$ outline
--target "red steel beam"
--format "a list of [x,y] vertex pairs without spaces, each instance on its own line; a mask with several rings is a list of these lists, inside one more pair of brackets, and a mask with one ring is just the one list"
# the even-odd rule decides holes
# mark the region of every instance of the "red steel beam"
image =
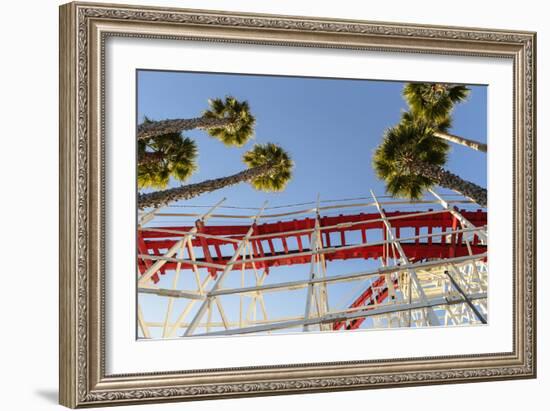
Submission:
[[[385,213],[390,218],[399,216],[400,218],[391,220],[391,224],[400,235],[403,228],[412,228],[415,234],[426,226],[428,234],[436,228],[440,229],[443,235],[409,242],[401,242],[408,259],[415,260],[464,256],[468,254],[467,246],[462,243],[462,235],[453,235],[450,243],[445,242],[444,231],[458,227],[456,220],[449,212],[418,216],[418,211],[405,212],[396,211]],[[301,220],[280,221],[273,223],[266,223],[255,226],[254,235],[275,234],[268,239],[269,251],[263,249],[260,240],[252,240],[255,256],[282,257],[273,260],[257,262],[256,269],[298,264],[306,264],[310,262],[310,256],[295,255],[301,250],[310,251],[303,248],[300,236],[309,234],[288,234],[287,231],[314,229],[315,219],[305,218]],[[324,247],[332,247],[330,240],[330,233],[337,233],[344,239],[345,232],[356,231],[364,239],[373,237],[367,234],[367,230],[381,230],[385,233],[385,227],[378,213],[362,213],[354,215],[321,216],[321,226],[345,225],[323,230]],[[156,231],[138,231],[138,250],[139,254],[161,255],[183,236],[180,232],[187,232],[192,228],[187,226],[169,226],[161,229],[177,231],[181,234]],[[211,238],[199,236],[192,241],[192,246],[202,248],[205,258],[196,260],[224,265],[229,261],[232,255],[221,255],[220,246],[230,244],[235,250],[235,243],[221,238]],[[367,245],[349,250],[339,250],[325,254],[326,261],[342,260],[358,258],[366,259],[386,257],[383,245]],[[228,239],[237,240],[241,239],[249,229],[247,225],[199,226],[200,232],[209,235],[224,236]],[[487,221],[487,213],[480,210],[474,212],[461,210],[461,214],[475,226],[485,225]],[[478,239],[475,235],[472,244],[472,253],[477,254],[486,252],[486,246],[480,244]],[[142,259],[138,259],[138,266],[142,272],[151,264]],[[287,239],[295,237],[299,250],[290,248]],[[163,266],[162,273],[166,270],[175,269],[176,263],[168,262]],[[213,246],[216,251],[215,258],[209,251],[209,246]],[[232,270],[242,269],[238,259]],[[191,269],[191,264],[182,264],[181,269]],[[346,228],[345,223],[361,222]],[[209,269],[211,275],[216,276],[216,269]],[[246,264],[244,269],[252,269],[251,264]],[[159,280],[157,275],[153,280]],[[274,242],[280,247],[275,247]]]
[[[450,258],[451,249],[450,244],[443,244],[435,243],[430,246],[427,244],[401,243],[405,253],[411,261],[426,259]],[[384,256],[384,245],[376,245],[370,246],[369,245],[353,249],[335,250],[337,251],[325,254],[325,261],[330,261],[354,259],[377,259]],[[281,251],[274,253],[265,253],[265,257],[269,257],[278,256],[279,258],[272,260],[255,262],[256,268],[265,268],[310,263],[311,259],[311,255],[295,255],[299,252],[295,250],[287,252]],[[207,261],[203,258],[197,258],[196,262],[210,262],[223,265],[230,260],[231,256],[226,256],[222,258],[215,258],[213,257],[211,261]],[[456,245],[455,252],[455,257],[465,256],[469,254],[466,245]],[[482,245],[471,246],[473,254],[481,254],[486,252],[486,246]],[[168,270],[175,269],[177,263],[173,262],[168,262],[163,265]],[[233,266],[232,270],[240,270],[243,265],[239,263],[243,259],[238,259]],[[181,269],[191,269],[193,265],[186,263],[182,263]],[[253,269],[252,264],[246,263],[244,269]],[[304,249],[305,253],[310,249]]]
[[[381,276],[376,279],[350,306],[350,308],[355,308],[363,306],[375,306],[375,304],[380,304],[389,296],[389,291],[387,287],[381,289],[379,293],[375,295],[375,290],[385,285],[385,278]],[[343,321],[335,322],[333,325],[333,330],[337,330],[345,326],[346,330],[354,329],[358,329],[363,322],[365,321],[366,317],[361,317],[348,321],[350,322]],[[394,279],[394,287],[398,289],[398,281]]]
[[[407,227],[451,227],[453,223],[453,216],[449,213],[443,213],[420,216],[407,217],[407,215],[416,214],[420,212],[397,212],[386,212],[386,216],[390,218],[399,216],[399,219],[390,220],[392,227],[398,228]],[[355,215],[325,216],[321,218],[323,227],[353,222],[366,221],[349,228],[343,228],[347,231],[352,231],[364,229],[381,229],[385,227],[382,221],[368,221],[372,220],[379,220],[381,216],[377,213],[366,214],[362,213]],[[279,234],[283,236],[285,232],[295,230],[314,229],[315,219],[306,218],[301,220],[295,220],[258,224],[258,234]],[[224,226],[204,226],[203,233],[212,235],[227,236],[237,239],[242,238],[250,227],[246,225],[226,225]],[[461,210],[460,213],[475,226],[481,226],[487,223],[487,213],[480,210],[474,212]],[[142,232],[143,238],[147,239],[156,238],[166,238],[181,237],[182,235],[147,230]],[[184,232],[191,230],[192,226],[168,226],[159,228]],[[340,232],[342,228],[335,228],[324,232]]]

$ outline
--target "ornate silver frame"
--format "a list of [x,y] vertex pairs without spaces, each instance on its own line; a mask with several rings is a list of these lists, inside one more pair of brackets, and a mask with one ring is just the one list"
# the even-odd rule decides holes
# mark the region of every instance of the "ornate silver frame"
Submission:
[[[177,400],[191,400],[449,383],[528,378],[536,377],[536,289],[535,140],[535,60],[536,34],[528,32],[322,19],[298,17],[83,3],[70,3],[60,7],[60,398],[60,404],[70,407],[96,406]],[[498,57],[512,59],[514,64],[514,263],[514,348],[512,352],[477,355],[312,364],[303,364],[131,375],[106,375],[104,368],[103,268],[104,210],[103,131],[103,80],[104,42],[108,36],[125,36],[149,38],[192,39],[272,45],[340,48]]]

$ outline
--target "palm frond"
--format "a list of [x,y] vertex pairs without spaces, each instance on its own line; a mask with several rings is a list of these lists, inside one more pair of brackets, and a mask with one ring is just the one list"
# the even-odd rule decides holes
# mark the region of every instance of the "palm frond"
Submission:
[[393,196],[416,200],[422,197],[423,193],[435,183],[428,178],[412,173],[407,165],[409,161],[423,162],[439,166],[445,164],[449,147],[447,142],[433,136],[433,129],[429,127],[423,121],[417,121],[407,113],[400,124],[385,131],[382,142],[376,149],[373,155],[372,164],[377,177],[385,182],[387,193]]
[[[166,188],[171,178],[181,181],[185,181],[197,170],[197,160],[198,150],[196,144],[193,140],[187,137],[183,137],[180,133],[169,133],[146,140],[138,140],[138,187],[143,189],[147,187],[161,189]],[[144,156],[145,152],[161,153],[159,161],[143,163],[139,162],[140,156]]]
[[209,100],[209,109],[202,114],[204,118],[226,119],[230,122],[224,127],[214,127],[207,130],[210,135],[216,138],[228,146],[235,146],[240,147],[247,143],[254,135],[255,117],[251,114],[250,107],[247,101],[240,101],[231,96],[227,96],[224,100],[218,98]]
[[269,164],[273,165],[270,171],[255,178],[251,182],[252,187],[258,190],[270,192],[276,192],[284,190],[292,177],[292,172],[294,165],[289,153],[276,144],[270,143],[264,144],[257,144],[243,155],[243,162],[250,168],[260,167]]
[[469,90],[466,86],[458,85],[448,85],[440,83],[409,83],[404,86],[403,95],[409,106],[411,114],[416,118],[420,118],[443,131],[450,127],[450,116],[455,104],[464,101],[469,94]]

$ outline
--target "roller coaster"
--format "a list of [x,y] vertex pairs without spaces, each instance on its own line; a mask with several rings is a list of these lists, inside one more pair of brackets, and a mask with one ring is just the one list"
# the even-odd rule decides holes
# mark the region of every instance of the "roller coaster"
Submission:
[[139,339],[171,338],[323,331],[338,331],[406,327],[451,326],[487,323],[487,213],[467,198],[440,195],[431,190],[432,198],[414,202],[378,197],[374,194],[360,199],[315,201],[308,203],[271,207],[266,203],[258,207],[231,207],[223,199],[211,206],[175,206],[149,210],[139,215],[137,235],[137,290],[138,296],[137,325]]

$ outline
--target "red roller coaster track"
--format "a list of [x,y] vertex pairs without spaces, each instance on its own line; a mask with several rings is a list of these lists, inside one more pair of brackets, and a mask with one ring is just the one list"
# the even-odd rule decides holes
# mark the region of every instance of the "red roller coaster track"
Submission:
[[[469,251],[462,234],[444,234],[448,231],[455,231],[460,224],[452,214],[445,210],[429,214],[423,212],[385,212],[407,257],[412,261],[458,257],[468,255]],[[378,213],[359,213],[361,214],[319,217],[323,249],[331,249],[324,256],[325,261],[356,259],[388,259],[391,248],[379,243],[386,240],[386,231]],[[255,267],[267,270],[271,267],[309,263],[311,259],[310,247],[311,233],[315,225],[314,217],[295,220],[264,223],[253,226],[254,232],[250,241],[252,248]],[[209,263],[208,272],[214,277],[223,270],[237,248],[236,241],[242,239],[251,226],[245,225],[204,226],[201,221],[196,221],[197,234],[190,242],[199,256],[195,261]],[[194,227],[187,226],[168,226],[143,229],[138,231],[138,255],[161,256]],[[388,295],[385,277],[379,277],[351,304],[351,308],[373,305],[384,301]],[[487,224],[487,212],[460,210],[460,214],[478,228]],[[357,329],[365,319],[359,318],[346,323],[338,322],[333,324],[333,329]],[[475,234],[470,245],[472,254],[480,254],[486,252],[486,247]],[[177,262],[167,261],[152,278],[155,283],[159,281],[159,275],[176,268]],[[138,258],[138,268],[142,274],[152,265],[151,259]],[[237,259],[231,270],[243,269],[242,259]],[[181,269],[192,269],[192,264],[186,262],[181,263]],[[251,263],[244,262],[244,268],[252,269]],[[423,238],[412,238],[424,235],[437,234]],[[396,280],[394,287],[399,286]],[[360,235],[361,242],[357,244]]]

